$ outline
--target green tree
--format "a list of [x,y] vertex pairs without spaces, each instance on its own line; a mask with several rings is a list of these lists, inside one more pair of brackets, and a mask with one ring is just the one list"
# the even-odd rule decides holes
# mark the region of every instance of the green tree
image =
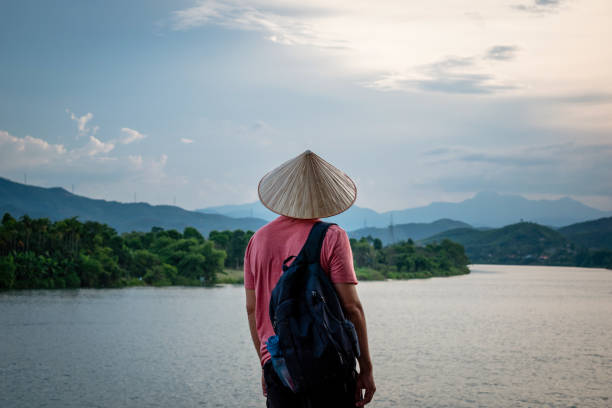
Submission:
[[192,238],[199,242],[203,242],[204,238],[202,234],[196,229],[192,227],[186,227],[184,230],[183,234],[183,238],[188,239]]
[[0,289],[12,289],[15,281],[15,275],[16,267],[13,258],[10,254],[9,256],[0,257]]

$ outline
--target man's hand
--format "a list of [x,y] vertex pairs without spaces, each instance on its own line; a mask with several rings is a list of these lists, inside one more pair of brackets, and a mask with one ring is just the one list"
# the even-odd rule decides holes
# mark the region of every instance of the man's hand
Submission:
[[[358,359],[359,363],[360,371],[357,378],[356,399],[356,406],[362,407],[371,401],[376,389],[374,382],[372,371],[372,365],[367,337],[367,331],[365,319],[365,315],[354,284],[340,283],[335,283],[334,285],[342,304],[342,306],[349,320],[354,324],[357,334],[361,353]],[[365,395],[362,397],[362,390],[365,390]]]
[[[367,404],[371,401],[376,390],[376,387],[374,382],[373,375],[371,370],[367,371],[363,371],[358,374],[356,385],[356,390],[355,394],[356,404],[357,407],[362,407]],[[362,390],[365,390],[365,395],[362,396]]]
[[267,397],[267,389],[264,374],[262,369],[262,375],[261,379],[262,387],[262,392],[264,397]]

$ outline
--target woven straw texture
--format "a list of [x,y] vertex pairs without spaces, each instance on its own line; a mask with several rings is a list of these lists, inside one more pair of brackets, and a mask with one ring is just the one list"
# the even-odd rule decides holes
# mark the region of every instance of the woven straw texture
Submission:
[[355,184],[347,175],[311,151],[308,150],[298,156],[284,163],[264,176],[261,180],[258,187],[259,198],[264,205],[273,212],[295,218],[308,219],[329,217],[340,213],[346,210],[355,202],[357,193]]

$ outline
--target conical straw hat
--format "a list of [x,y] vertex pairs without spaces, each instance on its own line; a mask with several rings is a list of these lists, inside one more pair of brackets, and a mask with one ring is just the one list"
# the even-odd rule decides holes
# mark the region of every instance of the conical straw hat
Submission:
[[357,193],[355,184],[347,175],[309,150],[281,165],[264,176],[259,183],[258,189],[259,197],[264,206],[276,213],[290,217],[304,219],[323,218],[336,215],[346,210],[355,202]]

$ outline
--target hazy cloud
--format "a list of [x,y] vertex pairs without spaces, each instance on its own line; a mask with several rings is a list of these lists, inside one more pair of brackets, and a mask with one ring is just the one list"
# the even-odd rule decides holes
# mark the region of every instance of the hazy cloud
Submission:
[[132,155],[125,157],[108,155],[115,149],[115,143],[102,141],[91,134],[87,144],[67,150],[62,144],[51,144],[42,139],[28,136],[20,138],[0,130],[0,170],[9,174],[19,171],[27,170],[42,177],[55,176],[91,181],[111,180],[115,181],[124,177],[135,177],[152,182],[157,179],[162,180],[165,176],[164,169],[168,160],[168,156],[163,154],[157,158],[144,158],[140,155]]
[[108,153],[115,148],[115,144],[111,142],[103,142],[95,137],[93,136],[89,136],[90,142],[82,150],[89,156],[95,156],[95,155]]
[[184,144],[190,144],[194,143],[194,140],[187,138],[180,138],[180,142]]
[[143,159],[141,155],[128,155],[128,159],[129,161],[134,167],[138,169],[142,167],[143,163]]
[[534,0],[527,3],[513,5],[512,8],[519,10],[532,13],[545,13],[549,12],[556,11],[561,4],[563,0]]
[[[285,45],[310,45],[323,48],[337,48],[343,46],[343,42],[324,35],[298,16],[302,13],[295,13],[296,9],[269,9],[260,8],[234,1],[203,0],[198,2],[195,6],[182,10],[178,10],[173,13],[173,29],[178,30],[185,30],[209,24],[213,24],[229,28],[263,32],[268,40]],[[282,10],[293,15],[281,14]]]
[[48,164],[56,161],[66,156],[67,152],[66,148],[60,144],[51,144],[41,139],[32,137],[28,135],[22,138],[19,138],[11,135],[6,131],[0,130],[0,169],[5,170],[21,169]]
[[499,82],[494,76],[481,72],[474,57],[448,57],[439,61],[417,68],[418,75],[410,74],[391,74],[383,77],[372,84],[373,87],[384,90],[421,90],[457,94],[488,94],[500,91],[515,89],[515,86]]
[[514,46],[501,45],[497,45],[492,47],[487,50],[484,58],[494,60],[502,60],[500,61],[510,60],[515,58],[518,47]]
[[608,93],[603,93],[593,92],[591,93],[587,93],[571,95],[560,96],[556,96],[552,98],[548,98],[553,102],[558,102],[572,104],[608,104],[612,103],[612,94]]
[[127,135],[122,139],[119,141],[123,144],[129,144],[136,141],[144,139],[146,136],[136,130],[124,127],[125,128],[121,128],[121,131]]
[[434,187],[456,192],[462,191],[469,192],[491,189],[500,192],[544,193],[551,194],[608,195],[612,190],[612,179],[601,175],[612,174],[612,163],[609,159],[612,153],[612,144],[600,144],[584,145],[573,142],[566,143],[530,146],[508,149],[471,149],[463,147],[450,147],[427,150],[428,168],[444,168],[443,172],[432,176],[420,183],[422,187]]

